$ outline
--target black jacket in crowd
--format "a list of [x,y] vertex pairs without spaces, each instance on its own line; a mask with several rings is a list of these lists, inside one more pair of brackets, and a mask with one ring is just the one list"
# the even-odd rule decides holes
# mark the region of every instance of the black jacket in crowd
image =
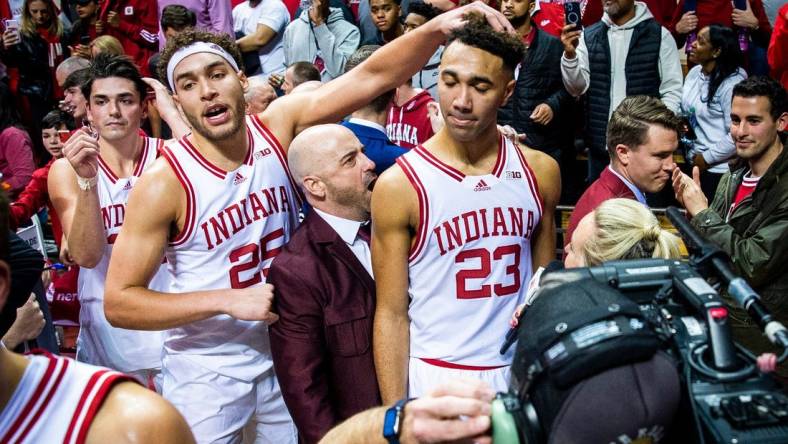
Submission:
[[[570,115],[569,109],[573,106],[574,100],[564,87],[560,67],[560,62],[564,47],[559,40],[543,31],[536,29],[536,34],[521,64],[514,92],[508,103],[498,110],[498,124],[509,125],[527,136],[526,145],[545,152],[558,159],[562,149],[571,146],[573,137],[573,128],[567,128],[565,118]],[[546,103],[553,110],[553,120],[546,126],[531,121],[530,116],[535,108],[542,103]]]

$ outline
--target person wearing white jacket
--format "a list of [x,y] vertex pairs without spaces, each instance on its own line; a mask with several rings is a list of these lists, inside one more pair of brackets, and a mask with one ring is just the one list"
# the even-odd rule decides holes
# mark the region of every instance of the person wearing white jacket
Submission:
[[322,81],[326,82],[340,76],[344,71],[345,62],[358,47],[360,40],[360,34],[357,27],[343,19],[342,11],[338,8],[330,8],[327,0],[314,0],[310,7],[303,10],[299,17],[288,25],[284,34],[285,64],[289,66],[298,61],[306,61],[314,64],[320,72]]
[[588,105],[586,111],[586,144],[589,149],[589,181],[593,181],[607,164],[609,159],[605,144],[605,131],[608,120],[613,111],[624,98],[631,95],[647,95],[661,99],[668,108],[675,112],[679,112],[682,88],[682,72],[678,53],[675,42],[669,31],[656,22],[645,3],[628,0],[606,0],[603,5],[605,12],[601,21],[582,31],[574,29],[572,25],[565,26],[562,31],[561,38],[565,50],[561,61],[562,78],[567,91],[576,98],[586,94]]

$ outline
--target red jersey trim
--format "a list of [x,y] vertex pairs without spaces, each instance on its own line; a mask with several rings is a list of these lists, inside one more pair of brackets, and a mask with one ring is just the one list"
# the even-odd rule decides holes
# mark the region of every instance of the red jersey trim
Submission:
[[188,135],[181,138],[180,141],[186,152],[192,156],[197,163],[203,167],[210,173],[223,181],[228,173],[217,166],[216,166],[206,159],[192,144],[188,139]]
[[[50,361],[36,389],[16,420],[9,429],[7,433],[0,439],[0,443],[21,442],[24,438],[36,424],[58,387],[66,371],[69,362],[65,360],[59,360],[48,356]],[[16,435],[16,439],[12,440]]]
[[286,160],[286,153],[278,140],[262,122],[257,115],[252,115],[250,119],[255,127],[263,137],[274,149],[273,149],[283,168],[290,183],[297,201],[297,205],[296,212],[303,204],[303,199],[301,195],[300,187],[295,183]]
[[146,161],[148,156],[149,144],[149,140],[146,136],[143,140],[143,145],[141,155],[137,161],[137,165],[132,174],[133,176],[138,177],[141,175],[144,169]]
[[424,358],[417,358],[424,362],[431,365],[445,368],[454,369],[474,371],[479,371],[492,370],[502,368],[507,366],[471,366],[460,364],[452,363],[436,359]]
[[465,174],[443,162],[428,151],[422,145],[418,145],[414,150],[420,155],[429,163],[452,178],[460,182],[465,178]]
[[543,211],[543,204],[541,196],[539,192],[538,184],[535,178],[535,174],[528,164],[522,152],[517,146],[513,146],[513,148],[516,152],[519,158],[528,183],[529,188],[537,204],[539,212],[539,217],[541,218]]
[[427,228],[429,220],[429,205],[426,190],[410,164],[402,155],[396,159],[397,164],[401,167],[407,178],[417,193],[419,209],[419,224],[416,231],[417,233],[416,241],[411,247],[409,253],[408,261],[412,262],[418,257],[426,243],[427,235]]
[[132,381],[134,380],[128,376],[114,371],[98,372],[99,376],[92,387],[86,387],[86,392],[91,392],[86,410],[78,409],[75,411],[75,415],[81,417],[81,424],[78,425],[79,431],[74,441],[75,444],[84,444],[86,440],[87,434],[96,414],[112,388],[119,382]]
[[504,136],[499,134],[499,151],[495,166],[493,167],[492,174],[499,178],[500,178],[505,166],[507,162],[507,153],[506,153]]
[[194,230],[196,215],[196,197],[193,186],[169,147],[162,147],[161,152],[165,159],[170,165],[177,178],[186,192],[187,201],[186,204],[186,217],[183,228],[169,243],[172,246],[177,246],[182,244],[190,237]]
[[[132,174],[132,176],[138,177],[142,173],[147,155],[149,142],[147,136],[140,136],[143,140],[143,146],[141,152],[141,154],[136,161],[136,165]],[[98,159],[98,164],[101,169],[114,185],[119,179],[117,175],[103,159],[99,154]]]

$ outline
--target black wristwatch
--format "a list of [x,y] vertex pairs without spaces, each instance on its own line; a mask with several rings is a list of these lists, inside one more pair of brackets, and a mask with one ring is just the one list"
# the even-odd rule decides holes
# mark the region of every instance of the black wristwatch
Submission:
[[405,397],[396,403],[386,411],[384,419],[383,430],[383,437],[387,440],[389,444],[399,444],[399,440],[405,404],[411,400]]

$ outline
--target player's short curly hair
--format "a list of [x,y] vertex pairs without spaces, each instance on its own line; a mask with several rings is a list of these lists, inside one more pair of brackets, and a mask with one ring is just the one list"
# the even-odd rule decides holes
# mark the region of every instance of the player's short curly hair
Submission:
[[495,31],[483,16],[475,13],[469,13],[464,17],[467,21],[466,25],[451,32],[448,38],[447,48],[452,43],[457,41],[466,45],[483,50],[501,58],[505,67],[513,73],[517,66],[522,60],[524,55],[525,49],[521,40],[518,36],[504,32]]
[[230,54],[238,66],[239,70],[243,71],[244,67],[241,53],[234,40],[224,34],[217,34],[197,29],[188,28],[174,37],[167,40],[167,44],[161,53],[157,68],[158,76],[165,84],[169,84],[167,77],[167,66],[173,55],[179,49],[199,41],[216,44]]

